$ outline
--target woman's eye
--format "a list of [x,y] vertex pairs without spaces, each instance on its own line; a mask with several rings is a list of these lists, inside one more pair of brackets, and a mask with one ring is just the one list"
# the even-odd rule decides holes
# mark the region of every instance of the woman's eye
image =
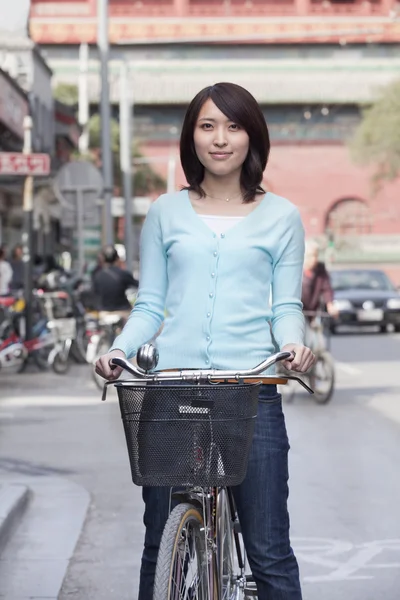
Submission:
[[201,126],[202,129],[206,130],[210,130],[212,128],[212,124],[210,123],[203,123]]
[[240,126],[238,124],[232,123],[230,126],[231,129],[236,130],[234,131],[240,130]]

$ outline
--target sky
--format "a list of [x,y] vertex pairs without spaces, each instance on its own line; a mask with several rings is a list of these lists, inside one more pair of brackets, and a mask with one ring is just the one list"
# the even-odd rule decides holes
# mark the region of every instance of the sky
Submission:
[[30,0],[0,0],[0,30],[12,32],[17,31],[26,31],[30,2]]

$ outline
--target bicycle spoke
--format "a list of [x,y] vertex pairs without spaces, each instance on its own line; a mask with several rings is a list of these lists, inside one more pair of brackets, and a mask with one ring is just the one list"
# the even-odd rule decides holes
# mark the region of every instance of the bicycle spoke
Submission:
[[197,551],[198,536],[192,525],[189,522],[182,531],[175,558],[175,563],[172,571],[171,586],[171,600],[201,600],[200,595],[201,570],[203,566],[200,563],[200,558]]

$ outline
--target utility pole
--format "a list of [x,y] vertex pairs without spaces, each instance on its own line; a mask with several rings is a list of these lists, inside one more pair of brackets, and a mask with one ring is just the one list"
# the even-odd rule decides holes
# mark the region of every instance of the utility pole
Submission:
[[101,147],[102,167],[104,183],[104,236],[106,244],[113,244],[114,240],[112,217],[113,177],[112,162],[111,133],[110,123],[111,119],[109,92],[108,67],[109,48],[108,31],[108,0],[98,0],[98,9],[97,13],[98,21],[98,46],[101,68],[101,98],[100,105],[101,127]]
[[82,128],[82,132],[79,141],[79,149],[81,154],[85,156],[88,152],[89,144],[89,133],[88,129],[89,113],[88,84],[88,65],[89,53],[88,44],[82,43],[79,50],[79,98],[78,102],[79,112],[79,123]]
[[[25,311],[25,339],[28,340],[32,339],[32,317],[33,287],[33,264],[32,266],[33,254],[33,177],[29,174],[25,179],[24,185],[23,204],[23,230],[22,239],[23,251],[24,273],[24,289]],[[32,154],[32,127],[33,125],[31,116],[25,116],[23,124],[24,130],[24,141],[23,154]]]
[[129,91],[128,70],[126,63],[122,61],[120,71],[120,161],[123,179],[123,193],[125,201],[125,236],[126,264],[127,268],[131,273],[133,270],[133,235],[132,212],[133,185],[132,172],[132,155],[131,148],[133,136],[132,135],[132,120],[131,115],[133,104]]

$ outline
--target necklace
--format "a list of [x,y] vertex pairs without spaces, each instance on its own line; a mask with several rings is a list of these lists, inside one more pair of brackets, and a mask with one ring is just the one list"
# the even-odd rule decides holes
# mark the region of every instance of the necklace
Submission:
[[220,201],[230,202],[230,201],[240,197],[242,195],[241,191],[240,193],[236,195],[231,197],[221,198],[215,197],[210,194],[206,192],[206,196],[212,199]]

